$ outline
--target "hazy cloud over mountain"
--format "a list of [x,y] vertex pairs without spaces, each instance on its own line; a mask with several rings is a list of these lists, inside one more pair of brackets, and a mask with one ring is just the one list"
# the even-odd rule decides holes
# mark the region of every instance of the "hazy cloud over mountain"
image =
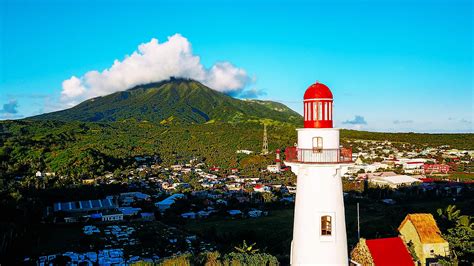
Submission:
[[14,99],[12,99],[7,102],[8,103],[3,104],[1,109],[0,110],[0,118],[3,119],[12,119],[21,117],[22,116],[18,114],[18,101]]
[[354,119],[350,120],[347,120],[342,122],[343,124],[356,125],[365,125],[368,123],[366,122],[364,117],[359,115],[355,115]]
[[3,106],[1,110],[0,108],[0,113],[5,114],[14,114],[18,113],[18,109],[17,111],[18,104],[16,100],[11,100],[7,103],[3,104]]
[[125,56],[123,60],[115,60],[111,67],[101,71],[92,70],[79,77],[74,76],[62,82],[61,102],[67,106],[71,106],[89,98],[105,95],[130,88],[137,85],[160,81],[173,77],[179,77],[195,79],[216,90],[227,93],[238,94],[252,81],[246,71],[233,65],[229,62],[218,62],[208,69],[203,66],[199,57],[193,54],[190,42],[184,37],[179,34],[175,34],[162,43],[153,38],[150,42],[139,45],[137,50],[130,55]]

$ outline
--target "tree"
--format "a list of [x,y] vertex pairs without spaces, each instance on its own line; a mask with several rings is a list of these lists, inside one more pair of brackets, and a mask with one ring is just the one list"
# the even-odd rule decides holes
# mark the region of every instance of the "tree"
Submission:
[[445,229],[442,236],[449,242],[450,250],[450,258],[452,261],[461,263],[474,261],[474,226],[473,217],[466,215],[461,215],[460,210],[457,210],[455,205],[450,205],[446,208],[437,210],[439,216],[442,220],[441,224]]
[[253,254],[258,252],[260,250],[253,247],[257,244],[255,243],[254,243],[250,245],[247,244],[245,240],[243,240],[243,242],[242,246],[239,247],[239,246],[234,247],[238,252],[248,254]]

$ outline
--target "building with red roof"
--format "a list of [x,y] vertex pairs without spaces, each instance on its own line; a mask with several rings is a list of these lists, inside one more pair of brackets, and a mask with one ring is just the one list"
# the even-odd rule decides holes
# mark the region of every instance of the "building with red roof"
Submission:
[[359,242],[351,253],[351,259],[354,264],[384,266],[395,266],[415,265],[411,256],[403,240],[399,237],[394,237],[390,238],[386,238],[367,240],[361,238]]
[[445,164],[424,164],[424,170],[425,174],[442,173],[446,174],[449,172],[450,168],[450,166]]

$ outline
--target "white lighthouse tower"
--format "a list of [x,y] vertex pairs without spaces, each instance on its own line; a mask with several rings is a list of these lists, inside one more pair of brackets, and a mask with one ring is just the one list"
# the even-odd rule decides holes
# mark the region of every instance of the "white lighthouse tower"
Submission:
[[333,128],[333,96],[329,88],[323,84],[317,82],[309,87],[304,94],[304,128],[297,129],[298,137],[297,147],[288,147],[285,152],[286,158],[285,162],[297,176],[297,190],[295,206],[293,237],[291,249],[291,265],[315,264],[322,265],[348,265],[348,255],[342,183],[341,178],[341,169],[352,162],[352,153],[350,149],[341,148],[339,141],[339,129]]

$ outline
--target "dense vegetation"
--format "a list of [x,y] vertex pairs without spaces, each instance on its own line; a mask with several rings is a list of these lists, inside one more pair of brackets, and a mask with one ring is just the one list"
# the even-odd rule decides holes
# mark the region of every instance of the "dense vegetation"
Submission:
[[[259,156],[249,156],[235,153],[240,149],[254,150],[257,154],[261,148],[261,141],[263,134],[263,126],[255,122],[251,122],[235,124],[229,123],[219,123],[188,125],[163,125],[146,122],[138,122],[132,121],[108,123],[56,122],[46,121],[16,121],[12,122],[0,122],[0,142],[1,176],[12,178],[18,175],[32,175],[37,171],[50,171],[73,178],[87,178],[103,174],[106,171],[113,171],[117,168],[123,168],[135,162],[134,157],[147,155],[154,156],[161,162],[165,164],[184,163],[193,158],[197,158],[211,165],[219,165],[225,167],[250,166],[257,161],[263,161]],[[292,145],[296,136],[293,126],[282,123],[275,123],[268,127],[270,145],[270,149]],[[268,157],[269,162],[273,159]]]
[[420,133],[389,133],[373,132],[353,130],[343,130],[341,134],[343,138],[357,139],[381,141],[403,142],[412,144],[427,145],[433,147],[448,145],[452,148],[455,148],[463,150],[470,150],[474,149],[474,134],[470,133],[460,134],[442,134]]
[[[49,171],[75,179],[89,178],[133,164],[135,156],[153,156],[165,164],[183,163],[193,158],[197,158],[211,165],[226,167],[252,168],[262,166],[272,161],[272,156],[263,157],[254,155],[237,154],[235,150],[244,149],[251,150],[258,154],[261,148],[263,130],[261,122],[190,124],[170,124],[164,125],[157,123],[132,121],[106,123],[41,121],[0,121],[0,176],[5,179],[25,175],[32,175],[37,171]],[[408,133],[404,134],[374,133],[342,130],[342,138],[398,141],[429,145],[448,144],[457,148],[473,149],[474,134],[457,134],[437,135]],[[293,145],[296,138],[295,125],[267,120],[270,150]]]
[[[155,156],[157,160],[165,164],[184,163],[195,157],[211,165],[218,165],[222,167],[258,168],[273,160],[272,155],[265,157],[254,155],[237,154],[235,150],[244,149],[251,150],[258,154],[261,148],[263,129],[261,122],[189,124],[177,123],[164,124],[141,121],[128,120],[120,122],[101,123],[87,122],[31,121],[0,121],[0,176],[5,179],[26,175],[32,176],[36,171],[49,171],[75,179],[89,178],[103,174],[107,171],[114,171],[133,164],[135,156]],[[344,130],[340,133],[343,139],[361,139],[399,141],[433,146],[447,144],[457,148],[474,149],[474,134],[451,134],[439,135],[407,133],[378,133]],[[293,145],[296,138],[295,126],[291,124],[265,120],[268,125],[270,150]]]
[[[216,251],[214,252],[208,252],[202,253],[196,256],[192,256],[191,254],[185,254],[178,256],[164,259],[159,265],[166,266],[171,266],[178,265],[182,266],[193,265],[203,265],[222,266],[255,265],[263,265],[274,266],[279,265],[277,258],[269,254],[264,253],[250,252],[233,252],[223,255]],[[135,265],[141,265],[139,262]]]

